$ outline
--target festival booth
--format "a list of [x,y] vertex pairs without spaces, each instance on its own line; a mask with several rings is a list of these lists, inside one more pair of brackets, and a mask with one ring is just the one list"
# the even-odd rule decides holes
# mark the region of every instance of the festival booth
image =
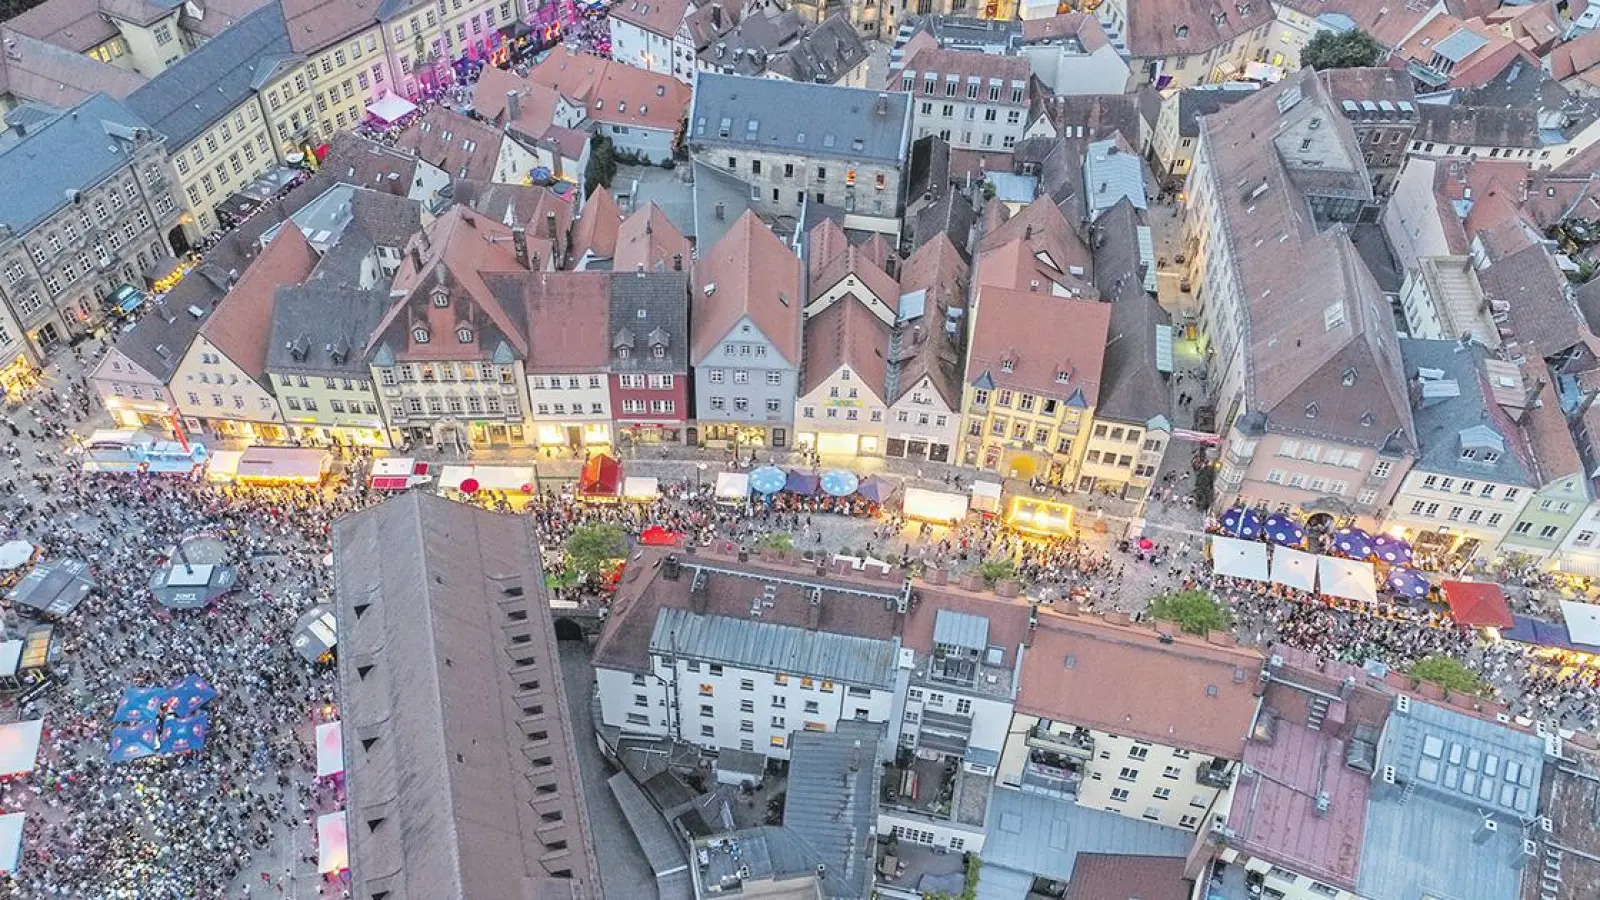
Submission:
[[1374,568],[1370,562],[1326,556],[1320,556],[1318,560],[1318,573],[1321,594],[1368,603],[1376,603],[1377,595]]
[[742,505],[750,496],[752,476],[745,473],[724,471],[718,473],[714,490],[714,499],[718,504],[733,505]]
[[1068,503],[1044,500],[1025,496],[1013,496],[1004,523],[1012,529],[1045,537],[1066,537],[1072,535],[1075,508]]
[[418,108],[415,104],[403,97],[390,93],[368,105],[366,111],[369,116],[385,124],[393,124],[416,112]]
[[519,502],[529,500],[536,491],[536,474],[533,466],[500,466],[478,465],[467,466],[445,465],[440,472],[438,482],[439,492],[447,496],[451,490],[471,497],[483,491],[499,494],[509,501]]
[[584,464],[579,481],[577,494],[578,500],[590,502],[615,502],[620,498],[624,479],[622,467],[618,461],[606,454],[597,454],[589,458]]
[[233,479],[239,483],[258,485],[295,484],[313,485],[322,483],[331,466],[332,455],[320,449],[277,447],[252,447],[246,449],[238,460]]
[[976,481],[970,486],[971,509],[984,514],[998,514],[1001,508],[1002,486],[999,482]]
[[232,591],[238,583],[238,570],[226,565],[194,564],[175,558],[169,565],[157,569],[150,578],[149,587],[160,603],[169,609],[186,610],[199,609]]
[[21,864],[26,815],[20,812],[0,815],[0,874],[12,874],[18,871]]
[[243,451],[229,450],[219,450],[212,453],[206,470],[206,476],[208,480],[216,482],[230,482],[234,480],[237,474],[239,462],[243,455]]
[[391,457],[379,459],[374,462],[369,479],[369,487],[376,491],[402,491],[412,487],[426,483],[432,477],[429,463],[419,462],[412,458]]
[[15,693],[25,689],[21,676],[21,660],[25,644],[22,639],[0,641],[0,693]]
[[10,572],[20,568],[33,560],[39,551],[31,542],[23,540],[12,540],[0,545],[0,572]]
[[1560,606],[1571,643],[1579,645],[1600,646],[1600,606],[1576,601],[1562,600]]
[[1210,548],[1214,573],[1225,576],[1265,582],[1270,580],[1267,547],[1260,542],[1215,535],[1211,537]]
[[32,773],[36,765],[43,728],[43,719],[36,719],[0,725],[0,779]]
[[317,778],[328,778],[344,774],[345,768],[342,747],[342,722],[335,721],[316,725],[317,771]]
[[659,481],[656,477],[634,476],[628,476],[623,480],[622,493],[622,499],[634,502],[651,502],[657,499],[660,493]]
[[1294,589],[1309,592],[1315,591],[1318,564],[1316,555],[1287,546],[1279,546],[1271,553],[1271,582]]
[[37,566],[18,582],[6,597],[16,607],[24,607],[35,611],[45,618],[58,619],[70,614],[97,586],[88,573],[88,563],[73,559],[62,559]]
[[818,493],[820,479],[816,475],[797,469],[786,470],[786,482],[781,492],[803,496],[810,496]]
[[315,664],[330,662],[337,643],[336,619],[332,608],[326,605],[317,605],[301,616],[296,624],[291,642],[296,652],[309,663]]
[[316,825],[318,857],[318,872],[325,875],[336,875],[348,869],[349,857],[346,811],[340,811],[319,816]]
[[1443,581],[1441,587],[1453,620],[1459,625],[1471,628],[1510,628],[1515,624],[1503,590],[1499,585],[1485,582]]
[[[84,447],[83,471],[95,473],[138,474],[144,473],[190,475],[199,466],[206,464],[210,454],[204,445],[196,442],[183,443],[170,441],[159,441],[141,432],[97,432]],[[121,442],[105,438],[107,434],[125,435]]]
[[906,518],[949,526],[957,524],[967,516],[969,509],[969,499],[967,495],[912,487],[907,487],[902,498],[902,512]]

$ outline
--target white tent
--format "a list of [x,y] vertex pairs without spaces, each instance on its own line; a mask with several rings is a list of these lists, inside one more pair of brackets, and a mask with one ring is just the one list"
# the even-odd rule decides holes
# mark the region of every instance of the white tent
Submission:
[[0,814],[0,873],[16,873],[21,862],[25,817],[24,813]]
[[0,725],[0,778],[29,773],[35,768],[42,733],[43,719]]
[[0,570],[9,571],[20,567],[32,559],[35,549],[32,544],[24,540],[13,540],[0,545]]
[[1317,559],[1316,555],[1288,547],[1275,547],[1272,553],[1271,572],[1271,580],[1275,583],[1302,590],[1310,591],[1315,590],[1317,567]]
[[971,486],[969,492],[972,500],[971,507],[982,512],[988,512],[995,513],[999,511],[1002,493],[1002,487],[1000,483],[983,481],[974,481]]
[[406,99],[391,93],[368,105],[367,111],[370,115],[387,123],[392,123],[417,110],[417,106]]
[[342,724],[336,721],[317,725],[316,730],[317,765],[317,778],[325,778],[344,772],[344,762],[342,752]]
[[654,500],[659,494],[659,481],[656,477],[634,476],[628,476],[624,478],[623,491],[623,497],[628,499],[641,500]]
[[1562,601],[1560,605],[1571,642],[1575,644],[1592,645],[1600,645],[1600,606],[1583,602],[1569,601]]
[[715,490],[715,499],[723,501],[744,501],[750,496],[749,474],[741,472],[725,472],[718,472]]
[[1321,594],[1372,603],[1376,603],[1377,597],[1373,563],[1320,555],[1318,559],[1318,572]]
[[317,821],[317,841],[319,865],[318,873],[327,874],[338,873],[348,868],[348,842],[346,812],[341,811],[320,816]]
[[477,483],[476,490],[512,493],[531,493],[535,479],[534,467],[528,466],[461,466],[447,465],[442,468],[438,483],[440,490],[461,490],[463,484],[470,479]]
[[1269,581],[1268,558],[1266,544],[1219,536],[1213,536],[1210,541],[1214,572],[1221,575],[1260,581]]
[[208,477],[214,481],[232,481],[236,475],[244,451],[228,450],[219,450],[212,453],[207,468]]
[[966,517],[969,507],[968,495],[910,487],[906,487],[903,499],[903,511],[905,516],[909,518],[946,524],[951,524],[961,521]]

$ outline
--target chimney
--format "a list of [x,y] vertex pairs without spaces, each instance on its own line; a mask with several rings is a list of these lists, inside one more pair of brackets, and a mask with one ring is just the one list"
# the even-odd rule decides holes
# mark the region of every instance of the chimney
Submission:
[[714,29],[720,30],[722,26],[722,9],[720,3],[713,3],[711,10],[711,18]]
[[506,114],[506,119],[507,123],[516,122],[520,116],[520,96],[518,92],[514,91],[507,91]]
[[683,258],[682,254],[673,254],[673,271],[683,271]]
[[418,247],[414,246],[410,248],[411,258],[414,267],[419,273],[423,266],[421,252]]
[[536,253],[530,254],[528,268],[531,271],[542,271],[542,263],[540,255]]
[[517,261],[526,270],[531,270],[530,260],[525,228],[518,226],[512,228],[512,242]]
[[553,211],[547,211],[545,220],[546,224],[546,237],[552,240],[557,239],[557,214]]
[[716,221],[724,221],[726,212],[724,203],[718,202],[714,207],[714,217]]

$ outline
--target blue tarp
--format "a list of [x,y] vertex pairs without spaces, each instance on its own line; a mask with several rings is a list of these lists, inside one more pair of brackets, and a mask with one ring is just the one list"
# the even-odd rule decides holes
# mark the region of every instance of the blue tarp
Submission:
[[1551,622],[1518,615],[1513,615],[1513,627],[1501,630],[1500,635],[1503,639],[1538,646],[1549,647],[1592,654],[1600,654],[1600,646],[1573,643],[1567,628],[1563,623]]
[[202,712],[188,718],[170,718],[165,723],[161,734],[160,753],[169,754],[198,751],[204,748],[209,731],[209,713]]
[[882,504],[884,500],[894,492],[894,484],[876,476],[870,476],[860,482],[856,492],[864,498],[876,504]]
[[113,730],[108,751],[108,759],[114,763],[122,763],[155,755],[159,752],[156,726],[152,724],[121,727]]
[[815,475],[798,470],[787,470],[787,480],[783,490],[789,493],[804,495],[811,495],[817,492],[819,479]]
[[167,690],[160,688],[146,688],[132,687],[124,691],[123,698],[112,718],[112,722],[127,723],[153,723],[156,719],[160,708],[169,696]]
[[197,675],[191,674],[176,683],[168,690],[172,703],[171,714],[180,718],[192,715],[218,696],[218,692],[204,679]]

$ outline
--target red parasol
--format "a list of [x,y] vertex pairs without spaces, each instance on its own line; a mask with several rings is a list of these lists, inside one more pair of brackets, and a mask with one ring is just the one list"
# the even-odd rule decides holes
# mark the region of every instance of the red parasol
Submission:
[[523,483],[520,488],[522,493],[530,495],[534,493],[534,485],[531,483]]
[[477,492],[481,486],[476,478],[466,478],[461,483],[459,488],[461,492],[471,495]]
[[642,544],[649,546],[674,546],[680,542],[683,536],[660,525],[652,525],[641,533],[640,540]]
[[1154,546],[1153,541],[1148,538],[1140,538],[1137,545],[1140,550],[1151,550]]

